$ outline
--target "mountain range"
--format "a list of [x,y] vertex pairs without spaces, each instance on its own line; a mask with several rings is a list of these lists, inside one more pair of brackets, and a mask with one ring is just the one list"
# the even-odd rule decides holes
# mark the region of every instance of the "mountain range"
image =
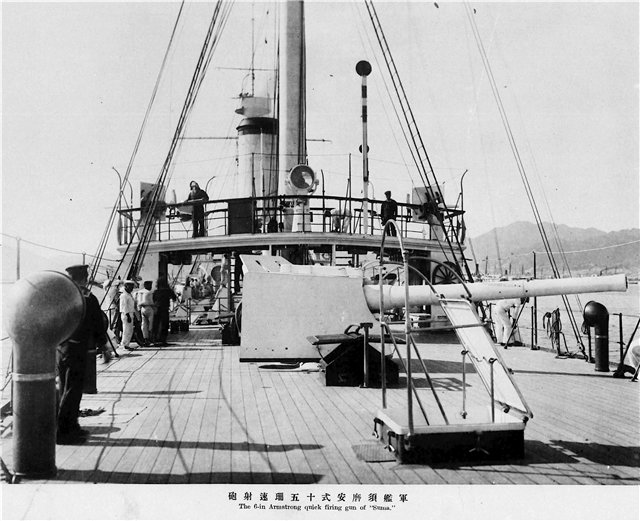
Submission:
[[[593,228],[578,228],[548,223],[543,223],[543,227],[554,255],[555,261],[562,276],[576,276],[624,273],[631,279],[637,279],[640,273],[640,229],[636,228],[610,232],[606,232]],[[513,276],[531,276],[533,272],[534,252],[536,260],[536,273],[538,277],[552,276],[550,265],[538,227],[535,223],[521,221],[497,228],[475,238],[467,239],[466,257],[473,259],[481,273],[500,274],[509,274]]]
[[[544,227],[560,272],[561,276],[576,276],[624,273],[632,280],[637,280],[640,274],[640,232],[638,228],[607,232],[592,228],[579,228],[545,223]],[[516,222],[503,227],[496,228],[484,234],[466,240],[466,255],[473,269],[476,262],[480,272],[497,275],[506,273],[514,276],[533,276],[534,251],[536,259],[536,272],[538,277],[552,276],[550,266],[538,228],[533,222]],[[21,276],[43,269],[63,270],[68,265],[82,262],[82,255],[48,252],[29,244],[23,244],[20,258]],[[2,242],[2,282],[6,284],[16,279],[16,243],[5,238]],[[568,268],[564,265],[562,256],[554,252],[565,251]],[[118,254],[112,253],[107,258],[116,259]],[[555,238],[557,234],[559,240],[560,248]],[[86,262],[92,258],[88,256]]]

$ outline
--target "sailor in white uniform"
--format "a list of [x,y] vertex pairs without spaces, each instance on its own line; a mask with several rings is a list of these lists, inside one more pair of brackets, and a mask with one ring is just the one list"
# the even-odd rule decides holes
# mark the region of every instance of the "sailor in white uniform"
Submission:
[[631,346],[627,351],[624,361],[624,369],[623,373],[627,371],[632,373],[632,379],[633,381],[637,380],[638,374],[638,369],[640,366],[640,339],[636,339]]
[[[512,309],[516,310],[520,305],[524,305],[524,299],[519,299],[505,299],[497,301],[494,308],[496,315],[496,319],[494,320],[496,335],[496,341],[500,343],[500,345],[505,346],[515,344],[520,341],[519,333],[516,326],[510,340],[509,337],[512,327],[513,321],[509,314]],[[510,344],[506,343],[511,340]]]
[[123,326],[122,339],[119,347],[123,347],[128,350],[132,350],[129,344],[130,344],[134,331],[134,318],[136,310],[135,300],[132,295],[132,291],[135,285],[134,281],[128,280],[124,284],[124,290],[121,295],[119,304],[121,317]]

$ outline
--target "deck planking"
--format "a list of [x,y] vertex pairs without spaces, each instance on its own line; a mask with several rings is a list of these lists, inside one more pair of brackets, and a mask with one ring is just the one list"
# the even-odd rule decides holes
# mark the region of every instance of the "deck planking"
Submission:
[[[286,475],[290,472],[290,468],[289,458],[286,450],[286,446],[280,433],[280,428],[285,428],[279,425],[275,411],[275,402],[272,406],[274,391],[274,384],[270,375],[256,371],[255,385],[254,390],[255,404],[262,427],[262,433],[264,441],[264,456],[269,469],[270,481],[275,484],[286,482]],[[307,443],[307,440],[303,439],[301,443]]]
[[232,471],[231,464],[231,454],[229,449],[231,446],[231,425],[232,417],[228,402],[232,376],[230,368],[226,367],[229,359],[229,350],[222,350],[215,375],[219,380],[219,385],[217,389],[217,420],[213,440],[215,440],[213,454],[211,473],[211,483],[230,483]]
[[207,359],[207,364],[204,369],[206,375],[204,379],[203,390],[203,398],[200,403],[203,403],[201,423],[199,425],[199,429],[195,437],[195,448],[189,474],[188,482],[192,484],[200,484],[209,483],[211,479],[213,456],[212,444],[213,436],[217,422],[218,406],[219,397],[216,390],[219,385],[217,367],[220,361],[220,356],[217,352],[212,359]]
[[[291,385],[295,389],[298,399],[297,404],[298,410],[313,433],[316,445],[320,446],[330,465],[337,482],[360,483],[357,473],[346,460],[343,454],[344,449],[341,445],[339,440],[341,429],[335,427],[335,420],[332,414],[328,414],[326,410],[319,402],[313,386],[300,386],[298,380],[287,375]],[[327,479],[322,479],[319,481],[323,483],[332,482]],[[308,377],[315,378],[315,374],[309,374]],[[278,375],[283,380],[283,374]]]
[[[155,483],[354,484],[561,484],[607,485],[638,484],[640,475],[638,384],[611,378],[611,373],[595,373],[593,365],[577,359],[556,359],[552,353],[512,347],[501,353],[515,373],[514,377],[534,414],[525,431],[525,459],[505,462],[457,463],[400,465],[394,461],[370,463],[358,459],[352,446],[372,441],[373,418],[382,405],[380,389],[324,386],[319,374],[263,368],[260,363],[239,363],[235,346],[222,346],[207,329],[172,335],[168,348],[140,348],[98,368],[98,395],[86,395],[81,407],[106,406],[105,416],[86,424],[92,435],[85,445],[56,447],[57,476],[42,483]],[[438,393],[450,415],[458,413],[461,403],[461,375],[452,370],[460,367],[459,346],[449,343],[419,343]],[[477,375],[469,366],[467,381],[469,407],[486,405],[488,400]],[[417,374],[422,389],[418,390],[430,414],[438,416],[434,401],[421,374]],[[401,406],[406,399],[406,388],[388,389],[388,406]],[[3,459],[11,465],[11,432],[3,437]],[[110,413],[129,410],[133,417],[119,422]]]

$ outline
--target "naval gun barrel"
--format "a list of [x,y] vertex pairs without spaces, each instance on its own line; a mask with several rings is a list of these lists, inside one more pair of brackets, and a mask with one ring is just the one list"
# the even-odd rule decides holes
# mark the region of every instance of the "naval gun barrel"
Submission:
[[[427,285],[413,285],[408,288],[408,300],[410,306],[421,306],[437,304],[441,298],[447,299],[466,298],[474,302],[505,299],[617,291],[626,291],[628,284],[625,274],[618,274],[609,276],[577,278],[521,280],[438,285],[434,286],[435,292]],[[401,286],[382,285],[384,307],[386,310],[405,306],[405,288]],[[381,288],[377,285],[365,285],[363,289],[366,302],[371,311],[380,311],[379,297]]]

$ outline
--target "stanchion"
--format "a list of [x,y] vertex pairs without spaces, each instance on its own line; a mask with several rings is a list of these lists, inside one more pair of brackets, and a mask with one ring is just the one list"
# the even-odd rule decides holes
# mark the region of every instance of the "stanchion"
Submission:
[[539,346],[537,344],[537,325],[536,308],[534,305],[531,309],[531,350],[540,350]]

